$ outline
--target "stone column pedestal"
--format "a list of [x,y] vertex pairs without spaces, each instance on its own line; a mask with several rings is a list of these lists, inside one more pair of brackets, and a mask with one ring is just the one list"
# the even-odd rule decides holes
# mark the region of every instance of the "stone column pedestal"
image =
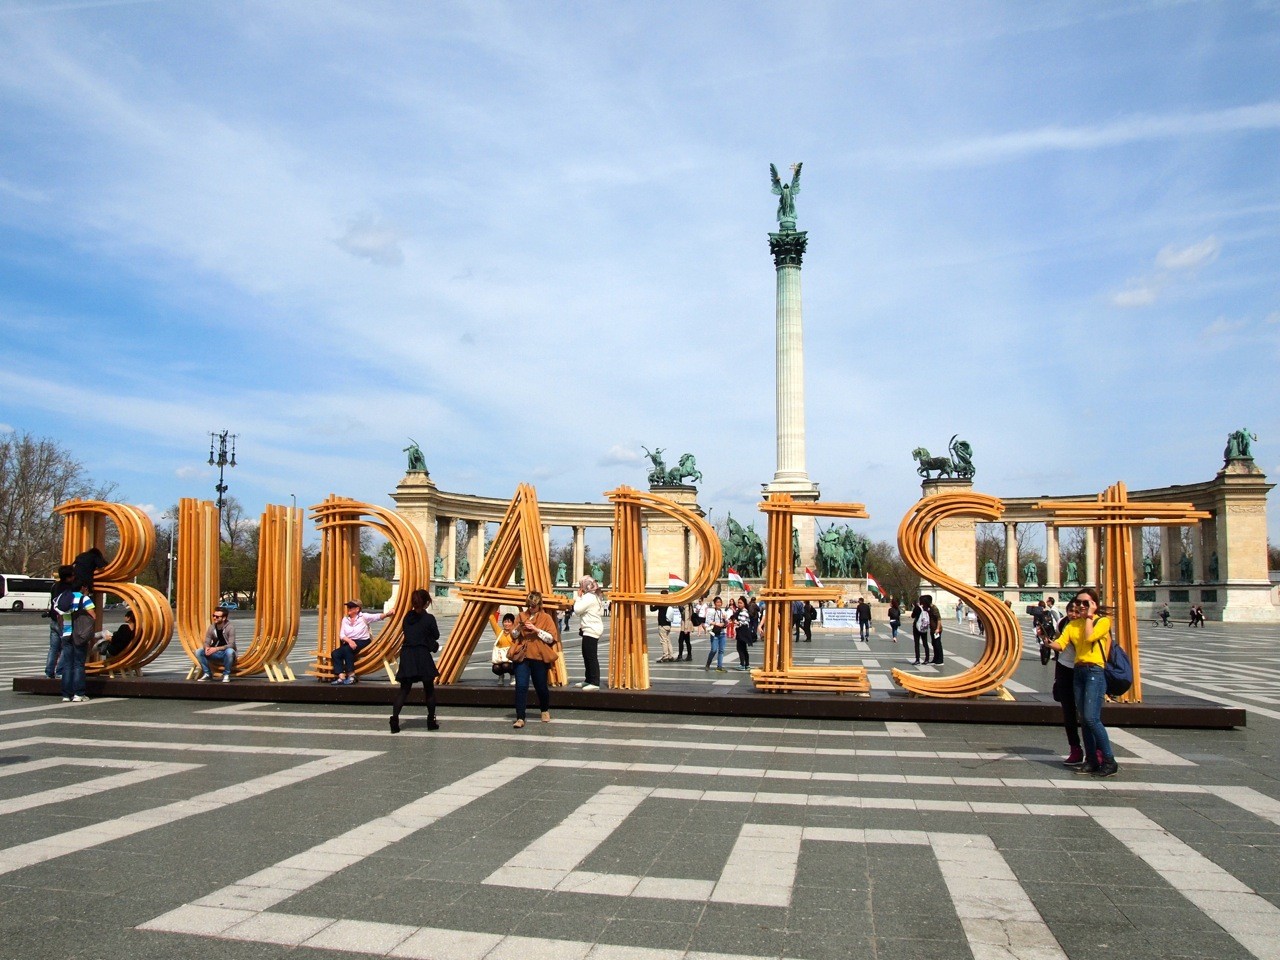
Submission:
[[[669,575],[673,573],[688,582],[692,569],[687,528],[680,522],[663,514],[645,512],[645,526],[647,533],[646,556],[646,590],[657,593],[669,585]],[[649,493],[664,497],[701,516],[703,512],[697,503],[697,488],[690,485],[674,486],[650,486]]]
[[[1267,548],[1266,495],[1273,486],[1251,461],[1233,461],[1220,470],[1214,481],[1214,529],[1207,531],[1203,564],[1206,580],[1215,582],[1223,621],[1254,622],[1275,619],[1276,613],[1271,601]],[[1218,559],[1217,578],[1213,577],[1210,569],[1214,551]]]
[[[976,552],[976,521],[969,518],[953,518],[941,521],[934,530],[932,549],[933,560],[943,572],[968,585],[977,585]],[[953,493],[968,493],[974,488],[971,480],[938,478],[924,481],[921,486],[924,497]],[[949,618],[953,616],[959,599],[954,594],[931,585],[932,594],[941,614]]]

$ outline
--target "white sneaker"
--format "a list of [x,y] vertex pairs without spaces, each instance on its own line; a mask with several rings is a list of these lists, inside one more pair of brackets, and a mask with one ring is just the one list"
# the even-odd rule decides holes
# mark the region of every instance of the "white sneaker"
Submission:
[[72,702],[72,698],[70,697],[62,697],[62,702],[66,703],[71,702]]
[[575,684],[576,687],[581,688],[585,687],[586,685],[585,681],[583,681]]
[[231,681],[231,675],[225,671],[221,681],[225,683]]
[[197,678],[197,682],[202,682],[207,681],[211,679],[211,675],[207,673]]
[[583,691],[597,691],[601,688],[597,685],[593,684],[588,684],[584,683],[582,686]]
[[84,695],[76,695],[72,697],[72,702],[87,702],[91,699]]

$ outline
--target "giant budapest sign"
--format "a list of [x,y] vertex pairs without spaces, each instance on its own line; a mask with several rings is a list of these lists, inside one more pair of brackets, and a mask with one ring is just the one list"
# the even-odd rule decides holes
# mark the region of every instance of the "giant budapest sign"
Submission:
[[[645,609],[652,604],[683,605],[707,594],[721,574],[722,554],[719,539],[703,517],[667,497],[622,486],[605,494],[614,506],[609,681],[614,690],[649,688]],[[411,591],[431,585],[427,551],[416,529],[391,510],[332,495],[309,509],[321,535],[318,630],[307,673],[323,680],[334,677],[332,661],[345,600],[359,594],[360,530],[370,528],[387,538],[395,552],[400,580],[386,625],[356,660],[356,674],[394,673]],[[1003,601],[940,569],[928,548],[938,524],[951,520],[997,521],[1005,510],[1001,499],[972,492],[948,492],[922,498],[904,517],[898,531],[898,548],[905,562],[927,582],[964,600],[985,622],[986,649],[972,667],[954,676],[922,677],[895,670],[893,680],[910,693],[923,697],[970,698],[992,693],[1010,699],[1004,687],[1021,657],[1021,634],[1013,613]],[[767,692],[822,691],[869,694],[870,686],[865,667],[796,664],[793,659],[792,600],[836,598],[839,588],[813,588],[795,583],[792,529],[798,518],[819,516],[864,519],[869,515],[862,504],[796,500],[787,493],[772,493],[759,507],[767,519],[768,547],[764,582],[763,665],[750,674],[757,688]],[[127,675],[141,670],[166,648],[175,630],[175,615],[162,593],[133,582],[155,551],[155,528],[137,507],[100,501],[70,500],[56,509],[65,519],[63,562],[92,546],[105,547],[108,522],[117,529],[119,547],[94,586],[122,598],[135,613],[138,628],[130,645],[107,663],[89,662],[89,673]],[[522,603],[528,589],[542,592],[550,609],[563,609],[568,602],[554,594],[536,491],[523,483],[512,498],[475,582],[459,589],[464,606],[439,657],[440,683],[456,683],[499,607]],[[235,662],[235,676],[264,675],[274,683],[296,680],[289,662],[299,632],[303,510],[269,504],[259,526],[258,598],[253,634]],[[1129,503],[1123,485],[1114,486],[1093,501],[1048,502],[1038,505],[1059,524],[1095,526],[1106,534],[1108,545],[1099,582],[1117,609],[1116,633],[1135,664],[1135,684],[1127,698],[1140,698],[1130,526],[1194,522],[1206,515],[1182,503]],[[184,498],[179,513],[176,627],[194,675],[208,614],[220,597],[217,513],[211,502]],[[699,548],[700,563],[685,588],[669,594],[645,593],[642,511],[656,512],[684,525]],[[562,686],[567,679],[563,659],[552,668],[551,681]],[[511,582],[521,560],[529,583],[519,588]]]

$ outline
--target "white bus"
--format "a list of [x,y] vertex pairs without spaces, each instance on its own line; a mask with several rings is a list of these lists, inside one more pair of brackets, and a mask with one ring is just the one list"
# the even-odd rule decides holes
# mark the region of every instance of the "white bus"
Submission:
[[52,590],[56,582],[52,579],[32,577],[21,574],[0,574],[0,610],[20,611],[27,609],[44,611],[48,607]]

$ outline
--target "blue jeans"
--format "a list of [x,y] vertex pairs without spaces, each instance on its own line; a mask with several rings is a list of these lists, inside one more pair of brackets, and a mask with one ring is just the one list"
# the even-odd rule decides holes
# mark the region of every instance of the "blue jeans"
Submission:
[[49,647],[45,671],[46,677],[52,679],[59,670],[59,664],[61,653],[62,630],[57,621],[53,620],[50,625]]
[[860,639],[865,642],[869,639],[870,627],[870,623],[868,622],[859,621]]
[[87,647],[76,647],[69,637],[61,642],[60,662],[62,671],[61,680],[61,691],[64,698],[85,694],[85,666]]
[[706,666],[709,668],[713,658],[716,660],[716,665],[718,669],[723,668],[723,661],[726,645],[726,634],[723,630],[719,632],[712,632],[710,636],[710,648]]
[[211,675],[209,660],[214,660],[223,664],[225,673],[228,677],[233,671],[237,652],[231,648],[222,648],[206,655],[202,647],[196,655],[204,674]]
[[333,652],[332,656],[333,668],[335,675],[354,676],[355,661],[358,654],[369,643],[359,644],[355,650],[343,640]]
[[515,664],[515,706],[517,719],[524,720],[525,716],[528,687],[531,678],[537,695],[540,711],[544,712],[549,711],[548,664],[535,660],[525,660]]
[[1074,669],[1074,692],[1077,711],[1082,730],[1086,763],[1096,764],[1096,750],[1101,752],[1106,763],[1113,761],[1113,753],[1107,732],[1101,720],[1101,713],[1106,691],[1106,678],[1102,667],[1091,664],[1077,664]]

